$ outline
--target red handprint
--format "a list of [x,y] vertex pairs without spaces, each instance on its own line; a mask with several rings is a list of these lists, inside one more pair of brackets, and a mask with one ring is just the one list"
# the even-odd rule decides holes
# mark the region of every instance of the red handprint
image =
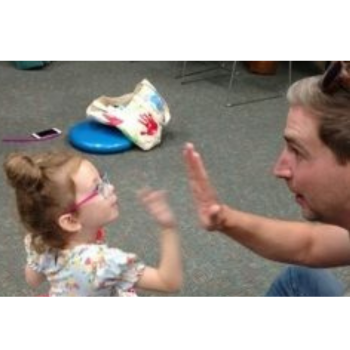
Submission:
[[103,115],[108,121],[109,125],[113,126],[117,126],[123,123],[123,120],[122,120],[115,116],[111,114],[105,113],[103,113]]
[[146,131],[142,131],[141,134],[141,135],[145,135],[146,134],[151,136],[155,134],[156,133],[158,129],[158,125],[154,119],[151,113],[147,113],[149,114],[141,114],[139,120],[139,122],[145,126],[146,127]]

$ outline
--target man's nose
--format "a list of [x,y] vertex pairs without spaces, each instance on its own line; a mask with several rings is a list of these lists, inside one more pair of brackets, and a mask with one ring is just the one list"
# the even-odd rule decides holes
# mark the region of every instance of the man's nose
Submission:
[[290,162],[286,153],[286,149],[285,151],[284,149],[278,158],[273,168],[273,173],[276,177],[284,179],[290,179],[292,175],[292,171],[291,169]]

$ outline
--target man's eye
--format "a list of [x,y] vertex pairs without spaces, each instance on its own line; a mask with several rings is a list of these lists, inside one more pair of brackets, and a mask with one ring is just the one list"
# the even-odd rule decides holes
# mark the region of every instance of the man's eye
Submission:
[[293,153],[297,155],[300,154],[300,153],[298,149],[290,145],[287,145],[288,150]]
[[299,158],[303,158],[303,155],[301,151],[300,153],[300,150],[294,148],[293,151],[296,157]]

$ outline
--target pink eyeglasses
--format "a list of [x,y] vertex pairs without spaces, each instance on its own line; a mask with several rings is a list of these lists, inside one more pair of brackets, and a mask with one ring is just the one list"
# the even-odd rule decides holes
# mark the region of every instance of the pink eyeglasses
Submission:
[[100,195],[104,198],[108,198],[109,194],[108,187],[112,185],[111,184],[108,178],[107,173],[104,173],[99,183],[97,184],[95,189],[89,194],[84,198],[78,202],[74,204],[65,212],[66,214],[74,212],[79,208],[90,200],[94,198],[95,196]]

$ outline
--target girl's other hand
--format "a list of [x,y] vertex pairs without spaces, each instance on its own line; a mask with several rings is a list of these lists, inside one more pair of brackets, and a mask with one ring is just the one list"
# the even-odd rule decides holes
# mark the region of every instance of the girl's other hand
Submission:
[[176,226],[176,220],[174,215],[168,203],[167,196],[166,192],[162,190],[153,190],[148,188],[140,191],[139,193],[139,197],[146,209],[158,224],[164,228],[172,228]]

